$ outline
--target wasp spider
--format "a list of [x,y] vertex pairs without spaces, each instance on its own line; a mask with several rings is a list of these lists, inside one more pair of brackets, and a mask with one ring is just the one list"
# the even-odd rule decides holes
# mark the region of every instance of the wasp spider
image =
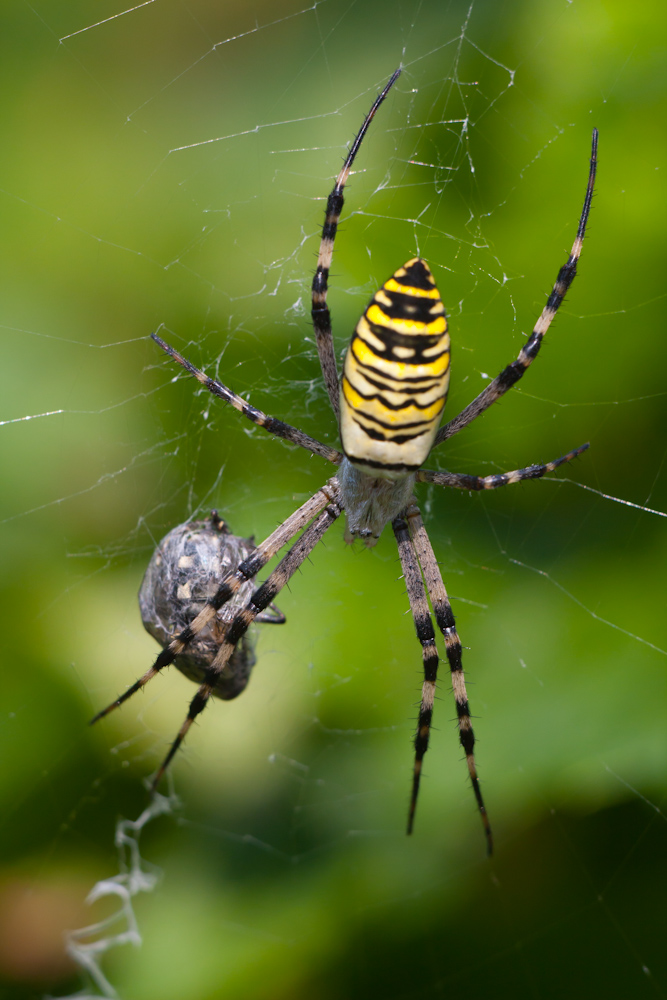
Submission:
[[439,661],[431,612],[443,637],[457,711],[459,736],[490,854],[493,840],[475,765],[474,739],[462,665],[462,650],[447,592],[413,492],[417,482],[468,490],[487,490],[541,477],[584,452],[588,443],[549,463],[484,477],[421,469],[432,449],[464,429],[517,383],[538,354],[543,339],[576,274],[592,198],[596,170],[597,130],[593,131],[591,159],[586,194],[574,244],[530,336],[518,355],[458,416],[439,428],[448,389],[450,346],[446,312],[428,265],[420,258],[411,259],[392,276],[374,296],[354,331],[339,379],[326,297],[335,237],[343,205],[343,191],[360,146],[374,116],[400,74],[398,69],[374,102],[355,139],[328,199],[312,293],[312,318],[324,381],[339,426],[342,451],[316,441],[304,432],[258,410],[220,382],[207,376],[154,333],[156,343],[211,393],[229,403],[254,424],[334,463],[338,472],[255,549],[224,573],[214,594],[177,634],[164,632],[157,636],[165,646],[148,672],[92,721],[115,709],[165,667],[183,657],[221,611],[283,546],[302,533],[265,582],[255,589],[217,635],[215,651],[188,676],[201,682],[184,722],[154,780],[156,786],[192,724],[212,695],[231,699],[246,685],[249,668],[233,658],[251,623],[259,619],[332,524],[345,511],[347,541],[359,538],[373,546],[388,522],[394,532],[418,639],[422,647],[424,679],[414,747],[415,755],[407,830],[412,831],[424,754],[428,747]]

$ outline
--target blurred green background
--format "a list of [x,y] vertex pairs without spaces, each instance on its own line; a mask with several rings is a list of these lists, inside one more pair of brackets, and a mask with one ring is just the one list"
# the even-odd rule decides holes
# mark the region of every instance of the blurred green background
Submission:
[[322,460],[289,450],[176,376],[146,336],[163,323],[173,344],[263,408],[326,440],[336,441],[308,325],[309,289],[326,195],[349,142],[377,91],[399,62],[405,71],[372,127],[352,178],[335,258],[330,300],[340,350],[374,288],[415,251],[428,259],[450,313],[454,354],[450,417],[518,352],[571,245],[584,194],[592,125],[601,130],[598,184],[579,275],[537,361],[519,389],[430,459],[430,466],[486,474],[553,458],[589,439],[592,449],[558,477],[479,497],[421,489],[425,516],[459,622],[479,743],[478,760],[498,852],[489,863],[456,739],[448,680],[443,678],[414,837],[403,836],[421,661],[390,532],[373,552],[346,548],[337,526],[279,600],[288,624],[262,630],[251,686],[236,702],[210,706],[172,770],[179,805],[144,828],[140,854],[163,871],[159,886],[133,901],[144,946],[110,949],[102,967],[122,998],[418,998],[428,997],[635,998],[665,996],[665,519],[640,507],[666,511],[664,343],[664,67],[662,5],[607,2],[372,1],[151,3],[117,17],[123,5],[69,2],[4,5],[2,16],[2,352],[0,412],[3,656],[0,887],[0,995],[17,1000],[76,991],[82,981],[63,953],[62,932],[104,918],[117,903],[83,904],[94,883],[120,871],[113,834],[119,817],[137,818],[149,801],[143,785],[179,726],[195,688],[174,669],[92,731],[86,721],[147,668],[157,647],[140,625],[135,596],[153,546],[174,525],[216,505],[239,534],[263,537],[331,473]]

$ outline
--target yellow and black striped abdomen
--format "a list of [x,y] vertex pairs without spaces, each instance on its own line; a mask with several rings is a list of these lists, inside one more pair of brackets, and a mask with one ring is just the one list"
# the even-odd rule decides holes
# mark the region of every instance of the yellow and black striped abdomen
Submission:
[[370,474],[394,478],[418,469],[425,460],[432,446],[446,400],[449,381],[449,337],[444,307],[429,267],[423,260],[416,258],[405,263],[376,293],[357,325],[345,358],[340,397],[341,440],[345,454],[354,464]]

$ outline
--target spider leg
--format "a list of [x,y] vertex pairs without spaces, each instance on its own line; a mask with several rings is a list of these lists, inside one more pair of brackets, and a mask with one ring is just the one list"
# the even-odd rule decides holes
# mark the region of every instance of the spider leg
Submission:
[[252,595],[247,606],[237,614],[232,621],[215,658],[207,672],[211,680],[201,685],[192,701],[186,718],[152,784],[152,789],[156,788],[166,769],[179,748],[195,718],[203,711],[215,687],[216,678],[224,671],[236,645],[243,637],[254,620],[268,607],[342,512],[338,483],[333,478],[327,488],[328,496],[326,506],[306,529],[298,540],[290,549],[267,579]]
[[344,202],[343,191],[356,155],[374,116],[401,72],[400,67],[393,74],[366,116],[337,178],[333,189],[328,197],[316,270],[312,284],[312,304],[311,313],[320,363],[329,398],[337,420],[339,416],[339,380],[332,333],[330,312],[326,303],[329,271],[331,264],[336,233]]
[[392,525],[398,546],[399,556],[417,636],[422,646],[424,677],[418,723],[414,740],[415,756],[412,787],[407,827],[408,835],[412,833],[420,783],[423,757],[428,747],[435,693],[439,658],[435,642],[435,636],[418,559],[405,517],[399,516],[393,520]]
[[274,417],[265,414],[217,380],[211,378],[195,366],[169,345],[156,333],[152,333],[151,337],[166,353],[214,395],[230,404],[249,420],[274,435],[288,441],[324,458],[336,465],[340,463],[343,456],[338,450],[321,443],[298,429]]
[[268,561],[304,527],[331,502],[332,490],[338,489],[335,477],[315,494],[283,522],[273,533],[260,543],[250,556],[222,581],[216,593],[187,627],[162,650],[149,670],[119,697],[96,715],[91,721],[92,725],[121,705],[144,686],[163,668],[170,665],[200,631],[213,620],[217,612],[240,588],[242,584],[254,578]]
[[435,440],[434,447],[466,427],[511,388],[523,375],[539,352],[542,340],[563,301],[566,294],[576,275],[577,265],[581,252],[592,199],[597,163],[598,130],[593,129],[589,176],[584,203],[574,243],[568,260],[561,269],[545,306],[531,334],[519,353],[518,358],[509,365],[462,411],[439,430]]
[[425,529],[418,506],[412,504],[406,515],[412,540],[422,571],[437,624],[444,637],[456,705],[460,742],[465,754],[469,775],[486,836],[488,856],[493,853],[493,841],[491,829],[478,778],[474,754],[475,737],[472,726],[462,664],[462,649],[450,603],[433,549]]
[[528,479],[537,479],[543,477],[547,472],[551,472],[563,464],[572,460],[589,448],[590,444],[586,443],[563,456],[546,464],[536,464],[517,470],[501,474],[491,475],[483,477],[471,475],[425,470],[420,470],[417,474],[417,481],[431,483],[448,487],[479,491],[494,489],[519,482]]

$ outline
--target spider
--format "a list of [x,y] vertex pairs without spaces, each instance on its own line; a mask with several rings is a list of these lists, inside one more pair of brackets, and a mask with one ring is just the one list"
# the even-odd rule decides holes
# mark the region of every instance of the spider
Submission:
[[324,382],[339,427],[342,451],[319,442],[302,431],[262,412],[220,382],[204,374],[154,332],[151,336],[160,348],[210,392],[230,404],[254,424],[335,464],[337,473],[219,581],[218,588],[192,620],[175,635],[158,637],[166,644],[150,669],[114,702],[96,716],[93,723],[118,706],[189,649],[220,612],[282,547],[302,533],[264,583],[256,588],[219,638],[217,650],[199,669],[195,678],[201,682],[184,722],[154,780],[154,790],[197,716],[203,711],[211,696],[234,697],[248,680],[237,683],[234,653],[249,628],[264,612],[334,522],[346,512],[346,542],[358,538],[371,547],[389,522],[394,533],[417,636],[422,648],[424,678],[414,746],[414,763],[406,833],[412,834],[424,755],[428,749],[439,661],[431,612],[443,637],[457,712],[459,737],[490,854],[493,848],[491,828],[481,791],[474,755],[475,742],[462,665],[462,649],[448,595],[413,492],[416,483],[429,483],[466,490],[488,490],[543,476],[578,456],[590,446],[586,443],[556,460],[486,477],[422,469],[431,450],[469,425],[518,382],[537,355],[543,339],[576,274],[592,200],[596,169],[598,132],[594,128],[586,194],[574,244],[530,336],[515,359],[455,417],[439,429],[449,383],[449,336],[445,310],[428,264],[420,258],[410,259],[376,292],[353,333],[339,380],[327,297],[329,272],[346,182],[369,125],[402,70],[396,69],[365,117],[327,201],[316,271],[312,285],[312,319]]

